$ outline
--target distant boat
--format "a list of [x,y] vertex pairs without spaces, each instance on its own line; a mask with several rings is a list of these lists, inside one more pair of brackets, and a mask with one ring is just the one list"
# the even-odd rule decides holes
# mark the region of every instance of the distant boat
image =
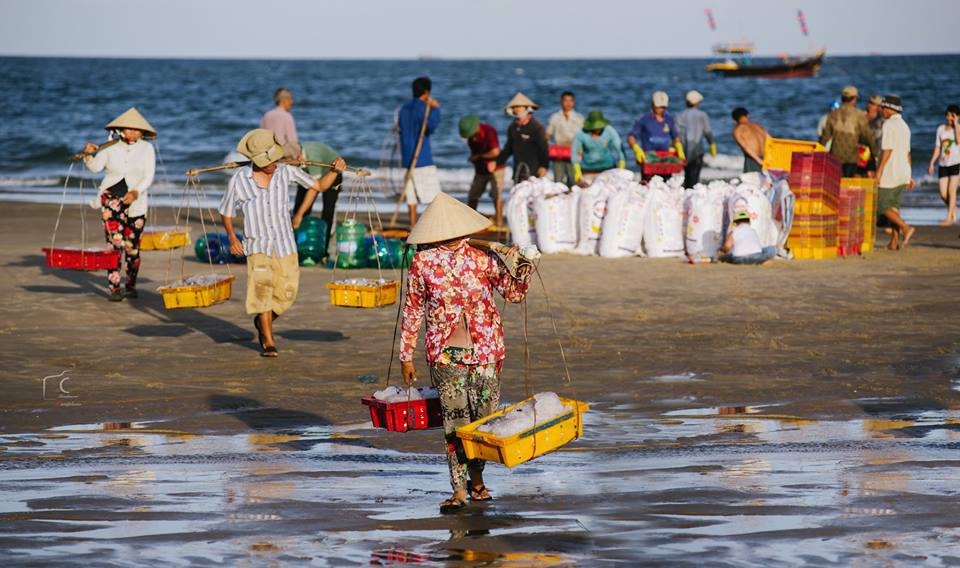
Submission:
[[820,49],[814,56],[798,59],[784,58],[781,63],[766,65],[757,65],[752,60],[753,44],[746,42],[714,45],[714,53],[728,56],[725,61],[709,64],[705,69],[723,77],[745,77],[786,78],[809,77],[817,74],[825,56],[825,49]]

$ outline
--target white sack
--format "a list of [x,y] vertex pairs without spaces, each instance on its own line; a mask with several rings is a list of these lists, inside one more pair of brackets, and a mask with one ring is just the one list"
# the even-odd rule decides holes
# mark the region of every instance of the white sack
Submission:
[[632,183],[626,188],[616,192],[607,200],[607,212],[602,224],[599,243],[599,254],[604,257],[613,258],[631,256],[642,254],[641,243],[648,210],[648,194],[644,187],[636,183]]

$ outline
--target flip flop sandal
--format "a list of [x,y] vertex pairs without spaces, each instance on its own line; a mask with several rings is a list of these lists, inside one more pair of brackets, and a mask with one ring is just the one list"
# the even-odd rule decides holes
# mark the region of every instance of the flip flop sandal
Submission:
[[454,498],[450,498],[440,504],[440,514],[448,514],[458,512],[467,507],[467,501]]
[[269,357],[273,358],[278,357],[279,353],[275,346],[268,346],[263,348],[263,350],[261,353],[261,357]]
[[492,497],[489,493],[489,489],[483,484],[477,487],[469,486],[469,496],[471,500],[479,502],[492,500]]

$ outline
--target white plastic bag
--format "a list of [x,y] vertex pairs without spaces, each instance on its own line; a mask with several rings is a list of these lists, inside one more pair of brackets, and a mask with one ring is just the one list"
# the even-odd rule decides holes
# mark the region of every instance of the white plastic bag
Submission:
[[641,244],[648,211],[648,194],[645,187],[632,182],[627,188],[614,192],[607,202],[607,214],[603,220],[599,242],[599,254],[604,257],[613,258],[632,256],[642,254]]
[[669,185],[656,176],[647,187],[650,211],[643,232],[643,248],[647,255],[654,258],[677,257],[684,257],[684,241],[683,210],[684,192],[682,188]]
[[712,188],[698,183],[694,188],[686,191],[684,205],[684,228],[686,254],[693,261],[716,258],[724,240],[724,230],[723,223],[724,219],[725,193],[722,188],[712,184]]
[[506,212],[507,222],[510,229],[512,242],[522,247],[537,243],[535,217],[532,208],[533,200],[536,195],[542,192],[544,184],[537,178],[531,178],[514,186],[511,191],[509,200],[506,205]]
[[536,216],[535,223],[537,241],[540,251],[546,254],[552,254],[564,252],[572,252],[577,244],[577,207],[580,188],[576,187],[570,189],[563,184],[552,184],[544,192],[533,199],[533,209]]

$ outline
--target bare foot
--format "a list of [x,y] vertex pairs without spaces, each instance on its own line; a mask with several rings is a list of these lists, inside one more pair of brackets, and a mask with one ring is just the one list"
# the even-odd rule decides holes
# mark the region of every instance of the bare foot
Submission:
[[955,220],[948,218],[946,219],[939,224],[942,226],[951,226],[955,224]]
[[904,235],[903,242],[902,240],[901,248],[906,248],[908,245],[910,240],[916,229],[913,227],[908,227]]

